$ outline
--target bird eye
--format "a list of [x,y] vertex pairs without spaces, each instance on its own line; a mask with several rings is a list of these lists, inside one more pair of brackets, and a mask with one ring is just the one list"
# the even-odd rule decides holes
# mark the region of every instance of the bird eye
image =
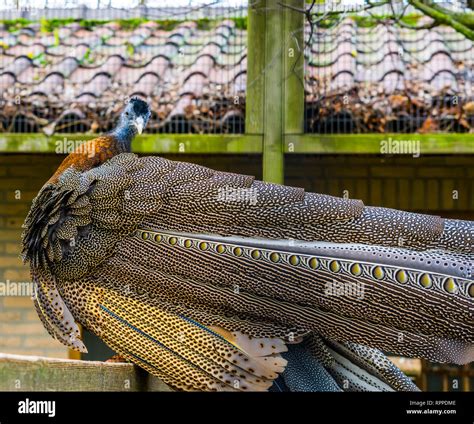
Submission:
[[129,112],[125,112],[125,115],[128,117],[130,115]]

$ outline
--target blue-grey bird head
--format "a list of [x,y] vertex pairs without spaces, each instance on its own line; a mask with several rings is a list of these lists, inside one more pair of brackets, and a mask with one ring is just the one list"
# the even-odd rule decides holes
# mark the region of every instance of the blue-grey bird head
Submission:
[[136,133],[141,134],[146,126],[149,120],[151,115],[151,111],[149,105],[143,100],[137,97],[132,97],[121,114],[119,127],[132,129]]

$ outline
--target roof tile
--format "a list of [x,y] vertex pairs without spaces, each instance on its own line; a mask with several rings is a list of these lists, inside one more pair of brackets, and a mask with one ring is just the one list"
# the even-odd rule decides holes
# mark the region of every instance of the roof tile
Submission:
[[[199,29],[195,22],[184,22],[170,31],[163,30],[156,22],[146,22],[131,30],[124,30],[117,21],[98,25],[91,31],[74,22],[59,28],[56,34],[44,34],[36,22],[14,33],[1,30],[2,44],[0,63],[0,89],[9,102],[14,102],[14,93],[20,90],[26,97],[21,106],[28,108],[24,116],[42,108],[49,112],[47,130],[81,130],[81,125],[94,131],[107,130],[118,113],[113,107],[116,98],[138,93],[153,104],[154,115],[148,127],[155,131],[241,131],[243,127],[243,113],[244,101],[234,104],[235,96],[245,96],[247,78],[246,71],[246,31],[237,29],[234,21],[226,20],[207,30]],[[418,87],[416,93],[428,106],[433,92],[449,90],[462,93],[466,90],[464,80],[474,60],[472,43],[451,29],[440,27],[430,31],[417,31],[384,25],[364,29],[351,19],[347,18],[334,28],[314,30],[312,47],[306,50],[305,90],[307,102],[316,102],[340,93],[360,93],[356,105],[365,105],[368,97],[378,104],[376,110],[385,112],[388,120],[393,112],[386,103],[385,94],[408,89],[409,84]],[[77,119],[81,124],[66,126],[68,119]],[[37,120],[28,128],[43,127],[42,120]],[[305,29],[306,38],[310,33],[308,25]]]
[[56,73],[48,75],[40,84],[32,88],[31,94],[37,94],[46,96],[57,95],[62,93],[64,84],[64,77]]
[[86,94],[91,95],[97,98],[101,96],[104,91],[108,88],[111,83],[111,76],[104,74],[96,74],[96,76],[79,90],[78,95],[79,97]]

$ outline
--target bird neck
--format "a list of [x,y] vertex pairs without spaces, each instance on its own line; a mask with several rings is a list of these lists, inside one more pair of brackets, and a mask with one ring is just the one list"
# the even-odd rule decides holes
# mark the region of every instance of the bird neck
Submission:
[[131,143],[133,139],[137,132],[136,128],[134,126],[126,125],[120,125],[112,131],[112,135],[114,135],[117,141],[120,152],[131,152]]

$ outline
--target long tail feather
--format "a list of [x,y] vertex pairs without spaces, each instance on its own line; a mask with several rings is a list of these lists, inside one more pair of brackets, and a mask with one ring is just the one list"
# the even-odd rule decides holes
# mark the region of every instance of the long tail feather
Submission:
[[[100,328],[100,335],[106,343],[132,361],[152,367],[162,370],[163,374],[153,373],[179,389],[210,390],[266,390],[272,385],[272,381],[286,367],[286,362],[275,352],[282,349],[267,349],[264,355],[256,357],[235,344],[235,340],[243,340],[243,335],[236,334],[231,338],[188,318],[167,311],[164,305],[160,308],[146,305],[139,301],[115,292],[104,290],[101,305],[103,323]],[[280,340],[263,339],[258,341],[269,346],[282,344]],[[179,377],[185,374],[190,377],[183,382]]]

